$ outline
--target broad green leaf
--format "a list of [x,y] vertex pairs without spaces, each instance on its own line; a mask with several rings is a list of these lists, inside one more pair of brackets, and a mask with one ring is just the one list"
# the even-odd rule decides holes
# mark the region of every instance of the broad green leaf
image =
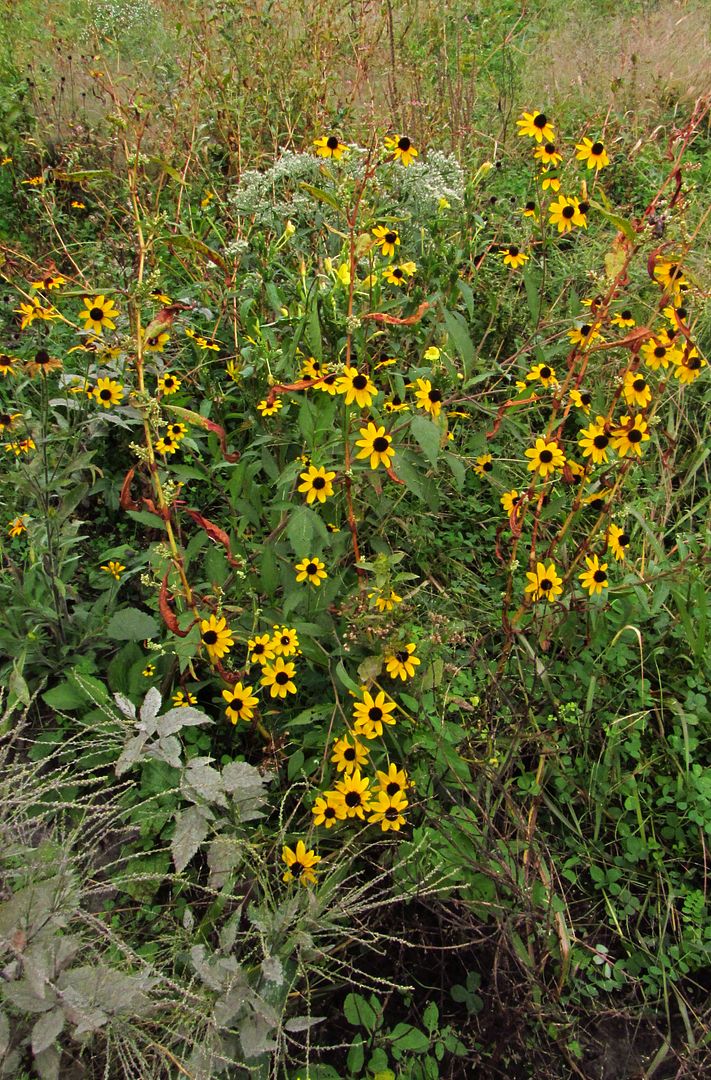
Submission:
[[412,434],[430,463],[435,466],[438,458],[442,433],[440,427],[426,417],[416,415],[411,420],[410,429]]
[[469,376],[474,358],[474,348],[466,320],[461,314],[444,309],[443,314],[445,325],[456,350],[463,362],[465,376]]
[[114,640],[136,641],[155,638],[160,630],[157,620],[152,616],[136,608],[126,608],[114,613],[106,629],[106,635]]

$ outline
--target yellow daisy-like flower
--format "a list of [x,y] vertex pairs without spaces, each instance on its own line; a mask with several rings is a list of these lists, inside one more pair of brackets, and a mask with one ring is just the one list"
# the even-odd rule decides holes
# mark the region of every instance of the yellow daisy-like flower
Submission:
[[621,327],[619,328],[633,327],[636,325],[636,321],[630,309],[624,309],[619,312],[615,313],[611,320],[611,325]]
[[683,384],[691,384],[700,376],[703,368],[707,366],[707,362],[699,353],[695,347],[683,353],[675,350],[674,356],[672,358],[675,365],[674,372],[674,377]]
[[536,202],[533,200],[528,200],[523,207],[519,208],[521,214],[525,217],[529,217],[536,221],[538,220],[538,210]]
[[35,354],[34,359],[26,364],[26,370],[29,375],[33,377],[39,374],[45,376],[54,370],[61,369],[62,365],[62,361],[56,358],[51,357],[47,350],[43,349],[38,349]]
[[429,413],[434,419],[438,417],[440,413],[442,405],[442,394],[440,390],[433,388],[429,379],[418,378],[416,381],[417,388],[415,392],[415,396],[417,407],[422,409]]
[[683,306],[668,305],[663,310],[663,314],[670,323],[672,327],[677,328],[679,324],[686,325],[688,322],[689,313],[687,308]]
[[644,343],[641,349],[641,353],[644,358],[644,365],[655,371],[663,368],[666,370],[678,354],[676,349],[672,346],[663,344],[658,340],[653,339]]
[[41,279],[30,283],[31,287],[38,291],[49,291],[53,289],[58,289],[67,283],[67,279],[61,275],[48,275]]
[[14,427],[17,420],[21,417],[22,413],[11,413],[0,409],[0,433],[4,433],[6,430],[11,431]]
[[530,257],[519,249],[517,245],[510,245],[501,249],[500,254],[502,255],[504,264],[507,265],[512,269],[516,269],[523,265]]
[[520,495],[517,489],[511,489],[510,491],[504,492],[500,498],[500,504],[507,515],[510,515],[518,504],[520,500]]
[[592,324],[584,323],[578,327],[572,328],[566,332],[572,345],[588,346],[593,341],[602,337],[597,324]]
[[611,550],[616,560],[620,561],[625,558],[630,541],[629,535],[621,528],[613,523],[609,525],[606,536],[607,547]]
[[127,568],[117,560],[110,560],[107,564],[101,565],[100,569],[114,577],[116,581],[120,580],[121,575]]
[[296,630],[288,627],[275,625],[274,630],[275,632],[271,640],[271,648],[276,656],[289,656],[297,653],[299,646],[299,642]]
[[558,469],[562,469],[566,460],[565,456],[556,442],[546,442],[545,439],[538,437],[533,448],[525,450],[525,455],[531,459],[527,467],[530,472],[538,471],[539,475],[544,479]]
[[607,563],[600,563],[597,554],[590,557],[586,556],[585,561],[588,569],[578,576],[583,587],[588,590],[590,597],[598,594],[602,594],[603,589],[608,587],[609,583],[607,575]]
[[22,180],[22,184],[32,186],[39,186],[45,184],[45,177],[41,175],[36,176],[32,177]]
[[27,523],[29,519],[28,515],[18,516],[8,523],[7,530],[7,534],[11,539],[19,536],[23,533],[27,531]]
[[155,452],[165,455],[172,455],[179,449],[179,440],[167,433],[165,433],[155,441]]
[[574,407],[581,409],[587,414],[589,414],[592,401],[592,396],[589,392],[576,389],[572,389],[570,392],[570,399]]
[[405,411],[409,411],[409,407],[407,403],[401,401],[398,395],[394,395],[392,399],[384,402],[383,407],[386,412],[393,413]]
[[[151,352],[162,353],[166,344],[170,341],[170,335],[167,331],[163,331],[144,343],[144,348],[146,352]],[[144,331],[142,329],[142,335],[144,335]]]
[[384,278],[390,283],[399,287],[403,286],[406,282],[408,278],[416,272],[417,268],[416,263],[409,261],[394,267],[390,266],[385,268],[382,273]]
[[560,191],[560,180],[556,172],[551,170],[545,170],[536,177],[541,183],[542,191],[545,191],[549,189],[556,193]]
[[683,287],[688,287],[688,282],[679,263],[673,260],[661,259],[656,262],[654,270],[654,276],[662,287],[666,290],[671,290],[675,297],[679,295]]
[[146,678],[150,678],[155,675],[156,667],[154,663],[148,662],[142,671],[142,676]]
[[376,770],[377,779],[379,790],[388,796],[393,797],[399,794],[405,794],[409,788],[414,786],[412,781],[409,780],[406,770],[400,768],[394,763],[390,763],[387,772]]
[[22,440],[9,442],[5,446],[5,452],[15,453],[16,458],[23,454],[28,455],[30,451],[36,449],[36,444],[32,438],[27,438]]
[[353,706],[354,720],[353,729],[355,734],[370,739],[382,736],[383,732],[383,725],[395,725],[396,719],[392,714],[397,707],[395,702],[390,700],[382,690],[374,698],[368,691],[363,690],[363,701],[356,701]]
[[640,413],[633,418],[623,415],[620,420],[620,426],[612,431],[612,445],[622,459],[629,453],[633,453],[640,457],[642,453],[642,444],[650,439],[648,432],[648,425]]
[[418,155],[418,151],[414,147],[408,136],[397,136],[385,138],[385,146],[393,155],[393,160],[399,160],[405,168],[410,165]]
[[558,199],[551,202],[549,206],[549,223],[556,226],[560,234],[567,233],[575,227],[583,227],[585,223],[579,211],[577,200],[560,194]]
[[440,349],[436,346],[429,346],[425,351],[423,355],[424,359],[429,362],[433,362],[439,360],[441,353]]
[[525,594],[530,594],[534,602],[541,600],[550,603],[563,593],[562,579],[557,573],[555,565],[551,560],[548,566],[541,562],[536,563],[536,572],[528,571],[526,575],[529,581],[525,587]]
[[334,741],[334,749],[330,760],[335,763],[338,772],[343,772],[347,775],[367,764],[369,753],[366,747],[355,739],[351,742],[345,737]]
[[328,370],[327,366],[319,361],[315,358],[310,356],[303,361],[300,373],[302,377],[310,379],[315,379],[327,374]]
[[349,148],[346,144],[342,143],[336,135],[328,135],[314,140],[314,146],[316,149],[316,154],[324,158],[331,158],[338,160],[347,152]]
[[254,707],[258,704],[258,700],[253,693],[254,688],[250,686],[243,686],[242,682],[237,682],[233,687],[222,691],[222,696],[226,703],[226,714],[232,724],[236,724],[239,720],[250,721],[254,714]]
[[555,371],[550,365],[543,363],[536,364],[527,374],[526,381],[540,381],[545,388],[558,385]]
[[159,376],[157,383],[157,389],[165,395],[171,395],[177,392],[181,385],[181,379],[175,375],[169,372],[165,372]]
[[122,385],[108,377],[98,378],[97,384],[92,393],[96,401],[103,407],[108,408],[121,402],[124,395],[124,389]]
[[278,396],[271,405],[268,404],[266,399],[264,399],[257,404],[257,409],[263,417],[273,416],[281,410],[283,406],[283,400]]
[[557,166],[562,160],[562,156],[553,142],[549,141],[548,142],[539,144],[534,151],[534,158],[541,162],[542,166],[546,167],[551,166]]
[[247,644],[249,661],[252,663],[258,663],[263,666],[276,658],[276,654],[272,640],[269,634],[260,635],[248,640]]
[[16,358],[4,353],[0,353],[0,374],[5,378],[9,375],[15,375],[17,360]]
[[398,832],[406,822],[404,812],[408,805],[408,800],[402,792],[390,796],[381,790],[370,804],[370,815],[368,819],[368,824],[380,824],[382,832],[386,832],[390,830]]
[[211,659],[222,659],[234,645],[234,639],[224,617],[218,618],[213,614],[207,619],[203,619],[200,624],[201,642],[206,648]]
[[368,375],[361,373],[354,367],[346,366],[343,372],[338,378],[335,389],[340,394],[345,395],[345,404],[349,405],[355,402],[361,408],[370,407],[374,397],[378,394],[378,389]]
[[116,328],[114,320],[119,313],[112,299],[108,299],[102,294],[93,299],[84,297],[85,310],[81,311],[78,316],[85,324],[85,330],[101,335],[105,327],[112,330]]
[[328,471],[322,466],[317,468],[311,464],[306,471],[300,474],[300,478],[303,482],[296,488],[300,492],[306,494],[306,501],[309,506],[317,500],[321,503],[325,502],[327,498],[333,495],[333,486],[332,482],[336,475],[335,471]]
[[79,200],[72,200],[71,207],[77,209],[86,209],[86,204]]
[[177,690],[172,697],[172,702],[175,707],[188,707],[197,704],[197,697],[189,691]]
[[306,558],[303,559],[294,566],[297,573],[296,582],[307,582],[314,586],[318,587],[328,576],[325,570],[325,565],[319,558]]
[[626,404],[644,408],[650,403],[652,395],[649,385],[644,377],[638,372],[629,371],[624,375],[623,394]]
[[485,475],[493,470],[493,460],[491,454],[483,454],[476,459],[472,470],[479,476],[483,478]]
[[339,377],[337,373],[333,372],[328,372],[325,376],[319,379],[319,381],[315,384],[314,389],[327,393],[331,396],[335,396],[337,392],[336,387],[337,381]]
[[324,795],[316,799],[312,808],[313,819],[316,826],[323,826],[327,829],[331,828],[338,821],[344,820],[347,816],[344,801],[336,792],[326,791]]
[[335,785],[335,790],[341,797],[346,810],[346,816],[350,818],[357,817],[363,821],[365,812],[370,811],[370,779],[361,775],[360,770],[356,769],[345,777]]
[[376,470],[381,463],[386,469],[391,467],[392,459],[395,452],[392,446],[392,439],[390,435],[386,434],[384,426],[376,427],[375,423],[369,422],[367,426],[359,429],[362,438],[356,441],[355,445],[361,448],[355,456],[359,459],[370,459],[370,466],[372,470]]
[[285,663],[282,656],[278,656],[273,664],[266,664],[263,668],[263,673],[260,681],[262,686],[269,687],[271,697],[286,698],[287,694],[297,694],[296,684],[292,681],[295,675],[295,666],[293,662]]
[[368,598],[373,600],[376,608],[380,611],[390,611],[394,609],[395,605],[402,602],[402,598],[391,589],[389,596],[385,596],[381,593],[372,592],[368,594]]
[[596,172],[605,167],[609,166],[610,162],[603,143],[598,140],[594,141],[587,137],[575,146],[576,152],[576,160],[584,162],[589,170],[594,168]]
[[543,112],[535,111],[531,112],[524,112],[521,117],[516,122],[519,136],[535,138],[537,143],[552,143],[555,137],[554,129],[551,123]]
[[287,867],[287,871],[283,874],[283,881],[287,883],[297,881],[303,885],[316,884],[318,871],[314,869],[321,860],[321,856],[316,855],[313,849],[307,850],[303,841],[299,839],[294,850],[285,845],[282,852],[282,860]]
[[28,302],[21,302],[15,312],[21,315],[20,329],[23,330],[33,323],[36,318],[45,321],[57,318],[59,314],[53,306],[44,307],[37,296],[32,296]]
[[583,457],[591,457],[594,464],[603,464],[607,462],[610,439],[606,429],[606,421],[604,417],[598,416],[595,423],[581,430],[581,437],[578,441],[578,445],[582,448]]
[[420,665],[421,661],[415,654],[416,645],[412,642],[404,645],[396,651],[385,655],[384,659],[386,671],[390,678],[399,678],[403,681],[415,675],[415,667]]
[[180,422],[172,422],[167,425],[166,430],[167,434],[174,440],[179,442],[187,435],[188,429],[186,425]]
[[376,239],[376,244],[380,249],[381,254],[386,257],[393,257],[395,253],[395,248],[400,245],[400,239],[397,232],[383,225],[379,225],[372,230],[373,235]]

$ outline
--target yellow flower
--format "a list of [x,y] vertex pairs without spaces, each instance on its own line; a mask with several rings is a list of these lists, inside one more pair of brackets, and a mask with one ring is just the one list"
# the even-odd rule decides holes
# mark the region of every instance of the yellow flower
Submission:
[[275,625],[274,628],[275,633],[271,641],[271,648],[276,656],[289,656],[297,653],[299,646],[299,642],[296,630],[288,627]]
[[661,259],[655,263],[654,276],[665,290],[671,290],[675,300],[675,304],[679,304],[677,298],[683,290],[683,287],[688,287],[688,283],[678,262],[673,260]]
[[407,773],[404,769],[399,769],[395,763],[390,763],[387,772],[376,770],[379,789],[389,797],[393,797],[399,794],[404,794],[409,788],[414,786],[413,782],[409,780]]
[[119,314],[112,299],[107,299],[103,294],[92,299],[84,296],[85,310],[80,311],[78,318],[85,322],[85,330],[101,335],[104,327],[115,330],[115,324],[114,320]]
[[206,648],[210,659],[220,659],[226,655],[234,645],[234,640],[231,632],[224,617],[218,618],[212,613],[209,618],[201,620],[200,626],[202,643]]
[[189,691],[178,690],[173,695],[172,700],[174,707],[186,707],[194,705],[197,703],[197,697]]
[[588,170],[595,168],[596,172],[610,164],[608,156],[603,143],[599,140],[594,142],[589,138],[585,137],[581,143],[575,145],[576,153],[576,160],[586,162]]
[[26,364],[26,371],[33,377],[40,374],[45,376],[54,370],[60,369],[63,366],[61,360],[51,357],[46,349],[38,349],[35,354],[34,359]]
[[552,125],[544,113],[537,111],[531,112],[523,112],[522,117],[515,122],[519,128],[518,135],[524,137],[534,137],[537,143],[545,142],[549,143],[553,142],[555,137],[554,130]]
[[156,668],[154,663],[148,662],[145,667],[142,671],[142,675],[147,678],[152,678],[155,674]]
[[383,832],[391,830],[399,831],[402,825],[407,824],[403,813],[408,805],[408,800],[401,791],[392,796],[387,795],[384,791],[380,791],[370,805],[370,815],[367,823],[374,824],[379,823]]
[[348,818],[357,817],[363,820],[365,812],[369,812],[370,806],[369,779],[361,776],[360,770],[357,769],[351,773],[346,775],[335,786],[336,793],[340,796]]
[[382,272],[385,279],[390,283],[400,287],[405,284],[406,280],[416,272],[418,266],[413,262],[409,261],[394,267],[388,266]]
[[623,394],[626,404],[644,408],[650,403],[652,395],[649,385],[641,373],[629,371],[624,375]]
[[485,475],[493,470],[493,460],[491,454],[483,454],[476,459],[472,470],[479,476],[483,478]]
[[385,138],[385,146],[393,155],[393,160],[400,160],[403,166],[407,167],[411,164],[418,153],[407,136],[398,136]]
[[275,659],[276,653],[273,645],[272,640],[268,634],[264,634],[248,640],[247,645],[250,663],[258,663],[263,666],[267,663]]
[[509,515],[513,512],[514,508],[518,503],[520,498],[519,493],[517,489],[513,489],[507,492],[504,492],[500,498],[500,503],[506,514]]
[[74,200],[70,203],[72,208],[81,209],[85,209],[85,203],[79,200]]
[[502,255],[504,264],[509,266],[512,269],[516,269],[523,265],[530,257],[523,252],[515,245],[510,245],[500,250],[500,254]]
[[598,416],[595,423],[581,430],[581,438],[577,441],[583,452],[583,457],[591,457],[594,464],[605,464],[608,459],[608,447],[611,442],[606,430],[606,421],[604,417]]
[[581,346],[588,345],[602,336],[598,328],[598,324],[592,324],[584,323],[578,327],[572,328],[566,332],[572,344]]
[[177,442],[181,441],[186,436],[188,429],[186,425],[180,422],[172,422],[167,425],[166,430],[167,434],[174,440]]
[[543,192],[544,191],[550,188],[552,191],[557,193],[560,189],[560,180],[555,172],[546,170],[545,170],[537,177],[541,182]]
[[120,403],[124,394],[124,389],[119,383],[107,377],[98,378],[97,384],[93,391],[93,396],[100,405],[106,408],[109,408],[114,405]]
[[335,763],[338,772],[343,772],[347,775],[367,764],[369,753],[366,747],[355,739],[351,743],[346,736],[345,738],[334,740],[334,749],[330,760]]
[[528,471],[538,471],[541,477],[545,479],[548,475],[553,473],[557,469],[561,469],[565,463],[565,456],[556,442],[547,442],[539,436],[536,440],[534,447],[525,451],[525,455],[531,459],[528,465]]
[[555,564],[551,561],[547,567],[541,562],[537,563],[535,572],[527,572],[528,583],[525,588],[525,593],[531,595],[534,601],[543,600],[547,602],[555,600],[562,592],[562,579],[557,575]]
[[322,466],[317,468],[311,464],[306,472],[301,473],[299,478],[304,482],[297,487],[298,492],[306,493],[306,502],[310,505],[316,500],[323,504],[329,496],[333,496],[333,487],[332,482],[336,475],[334,471],[328,471]]
[[582,409],[587,414],[589,414],[592,400],[592,396],[589,392],[576,389],[572,389],[570,392],[570,399],[574,407]]
[[335,388],[338,393],[345,395],[345,404],[349,405],[355,402],[360,408],[370,407],[374,398],[379,391],[368,375],[361,373],[355,367],[346,366],[343,372],[338,378]]
[[391,715],[396,708],[396,703],[388,699],[383,691],[379,691],[375,699],[368,691],[363,690],[363,701],[356,701],[353,706],[354,718],[353,729],[356,735],[362,736],[368,739],[373,739],[383,735],[383,723],[391,726],[396,724],[395,717]]
[[633,327],[637,324],[630,309],[623,309],[622,311],[615,313],[611,320],[611,325],[623,328],[628,327]]
[[577,200],[559,194],[559,198],[549,204],[549,220],[552,225],[556,225],[559,233],[566,233],[572,230],[574,226],[581,227],[585,225],[584,218],[580,215]]
[[67,279],[61,275],[48,275],[43,278],[30,283],[31,287],[36,290],[44,290],[48,291],[59,288],[67,283]]
[[207,191],[200,201],[201,208],[207,208],[214,197],[214,193],[210,191]]
[[53,306],[45,307],[43,306],[39,297],[33,295],[28,302],[20,302],[19,307],[13,310],[22,316],[20,323],[20,329],[24,331],[35,319],[50,320],[57,318],[59,314]]
[[532,368],[526,375],[527,381],[540,381],[544,387],[557,386],[557,382],[555,370],[549,365],[544,363],[539,363]]
[[4,378],[10,375],[15,375],[17,360],[16,358],[4,353],[0,353],[0,373]]
[[15,427],[15,422],[21,417],[22,413],[11,413],[4,411],[0,411],[0,433],[11,430]]
[[387,673],[391,678],[401,678],[403,682],[409,677],[415,676],[415,667],[420,665],[421,661],[415,655],[416,644],[408,643],[403,646],[396,651],[385,655],[384,660]]
[[237,682],[233,687],[222,691],[222,696],[226,703],[226,714],[232,724],[236,724],[239,720],[248,721],[252,719],[254,714],[254,707],[258,704],[258,700],[253,694],[253,686],[243,686],[242,682]]
[[697,349],[694,347],[681,353],[675,350],[672,358],[675,365],[674,372],[674,376],[683,384],[691,384],[700,376],[703,368],[707,365],[707,361],[700,356]]
[[375,607],[380,611],[389,611],[394,609],[395,605],[402,602],[402,598],[395,593],[392,589],[388,597],[383,596],[382,593],[370,592],[367,597],[374,600]]
[[649,440],[648,426],[642,415],[638,413],[633,422],[631,416],[622,416],[620,420],[620,426],[612,431],[612,446],[623,459],[628,452],[633,453],[640,457],[642,453],[642,443]]
[[435,346],[429,346],[425,351],[423,355],[424,359],[430,362],[436,361],[440,358],[441,354],[440,349]]
[[174,454],[178,450],[179,440],[167,433],[157,439],[155,443],[155,451],[163,455]]
[[369,422],[367,426],[359,429],[362,438],[356,441],[355,445],[361,448],[355,456],[359,459],[370,458],[370,466],[373,471],[381,464],[387,469],[391,467],[392,459],[395,452],[392,446],[391,436],[386,434],[384,426],[376,427],[375,423]]
[[157,390],[165,395],[171,395],[177,392],[181,385],[181,379],[169,372],[163,372],[157,380]]
[[326,791],[323,796],[316,799],[312,808],[314,823],[317,827],[323,825],[327,829],[331,828],[336,822],[346,818],[346,808],[343,799],[336,792]]
[[32,438],[27,438],[22,440],[9,442],[5,446],[5,451],[14,453],[16,457],[18,457],[23,454],[28,455],[30,451],[36,449],[36,444]]
[[313,849],[307,851],[303,840],[298,840],[295,851],[285,845],[282,852],[282,860],[286,865],[288,869],[283,875],[283,881],[289,883],[295,880],[303,885],[316,884],[317,877],[316,865],[321,861],[321,857],[315,854]]
[[656,371],[662,368],[667,369],[678,353],[676,349],[672,346],[662,344],[657,340],[653,339],[646,342],[641,348],[641,353],[644,358],[645,365],[651,369]]
[[28,515],[21,515],[9,522],[7,529],[7,533],[10,538],[19,537],[22,533],[27,531],[27,522],[29,519]]
[[100,569],[112,576],[118,581],[120,578],[123,571],[125,571],[126,567],[118,561],[114,560],[109,560],[108,564],[100,566]]
[[596,554],[591,557],[586,556],[585,561],[588,569],[578,576],[583,587],[588,590],[590,596],[601,594],[603,589],[608,587],[609,584],[606,571],[608,563],[600,563]]
[[314,140],[317,155],[326,158],[331,158],[338,160],[349,150],[348,146],[340,141],[338,137],[334,135],[324,136]]
[[319,559],[315,557],[311,558],[306,557],[294,566],[297,573],[296,582],[307,582],[314,586],[318,587],[328,576],[325,570],[325,564]]
[[416,405],[430,414],[435,419],[439,416],[442,405],[442,391],[432,387],[430,380],[421,378],[416,379],[417,390],[415,392]]
[[613,523],[609,525],[606,536],[607,547],[612,551],[616,560],[620,561],[624,559],[630,542],[630,537],[625,531],[616,524]]
[[313,357],[308,357],[303,361],[301,369],[301,374],[304,378],[315,379],[327,374],[328,370],[327,366]]
[[562,160],[562,156],[552,141],[543,143],[539,143],[534,152],[534,158],[541,162],[541,166],[547,167],[551,166],[556,167]]
[[332,396],[336,396],[336,384],[339,376],[334,372],[328,372],[326,375],[319,379],[319,381],[315,384],[314,389],[322,391]]
[[376,245],[380,247],[381,254],[386,257],[393,257],[395,253],[395,247],[400,245],[401,241],[397,232],[383,225],[379,225],[371,230],[376,239]]
[[22,184],[33,186],[39,186],[45,183],[45,178],[41,175],[28,178],[22,181]]
[[266,399],[264,399],[257,404],[257,408],[261,415],[265,417],[272,416],[281,410],[283,406],[283,402],[281,398],[277,397],[271,405],[268,404]]
[[538,220],[538,209],[535,200],[528,200],[523,207],[519,208],[519,212],[525,217],[529,217],[536,221]]
[[268,664],[263,667],[263,673],[260,681],[262,686],[269,687],[271,697],[286,698],[288,693],[296,694],[297,690],[293,678],[295,674],[295,666],[293,662],[285,663],[282,656],[278,656],[273,664]]
[[[170,341],[170,335],[166,330],[151,337],[150,341],[144,342],[144,350],[147,352],[163,352],[165,345]],[[145,335],[145,331],[142,329],[141,333],[143,338]]]

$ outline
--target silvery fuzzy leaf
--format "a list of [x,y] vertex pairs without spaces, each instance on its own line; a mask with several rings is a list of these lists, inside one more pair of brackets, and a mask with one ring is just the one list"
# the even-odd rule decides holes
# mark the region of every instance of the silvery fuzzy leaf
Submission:
[[214,723],[205,713],[190,706],[172,708],[157,720],[156,729],[160,736],[173,735],[184,727],[197,726]]
[[274,1051],[278,1047],[271,1034],[273,1027],[261,1017],[255,1016],[251,1018],[246,1018],[239,1024],[239,1036],[245,1058],[254,1058],[260,1055]]
[[147,741],[148,736],[143,733],[132,738],[125,744],[124,748],[115,765],[115,773],[117,777],[120,777],[134,765],[140,761],[142,756],[144,747]]
[[177,769],[182,768],[182,748],[178,739],[173,736],[169,736],[152,743],[147,749],[147,755],[157,760],[163,761],[167,764]]
[[278,956],[270,956],[264,958],[261,964],[262,973],[267,981],[276,984],[277,987],[283,985],[284,979],[284,974],[283,965]]
[[33,1062],[34,1068],[40,1080],[58,1080],[60,1073],[61,1053],[51,1046],[50,1046],[35,1057]]
[[224,807],[228,805],[224,793],[222,777],[218,770],[205,763],[209,759],[199,758],[194,758],[189,763],[183,774],[181,782],[181,791],[189,799],[195,802],[202,799],[208,802],[213,802],[220,806]]
[[176,871],[181,873],[197,852],[201,844],[206,838],[209,828],[209,823],[202,807],[198,806],[191,806],[177,816],[174,833],[171,843],[171,851]]
[[285,1030],[295,1033],[307,1030],[316,1024],[323,1022],[327,1018],[324,1016],[298,1016],[287,1020],[284,1026]]
[[123,695],[119,693],[114,693],[114,699],[120,711],[126,718],[134,720],[136,719],[136,711],[135,707],[131,701]]
[[7,1016],[3,1010],[0,1010],[0,1056],[4,1056],[9,1046],[10,1038],[10,1031],[9,1022]]
[[156,729],[155,719],[161,707],[162,699],[160,692],[155,687],[151,687],[147,692],[140,708],[140,718],[143,723],[145,730],[152,734]]
[[241,969],[235,957],[207,957],[204,944],[191,947],[190,955],[193,966],[196,972],[208,988],[216,991],[223,990],[232,984],[239,972],[241,978]]
[[56,1003],[54,996],[42,998],[38,997],[25,979],[6,984],[3,988],[3,994],[6,1000],[22,1012],[41,1013],[50,1011]]
[[60,1006],[46,1013],[37,1020],[33,1026],[31,1039],[32,1051],[35,1056],[51,1046],[64,1028],[65,1022],[64,1012]]
[[217,836],[211,843],[208,849],[207,859],[210,870],[209,886],[218,889],[224,885],[231,871],[237,867],[242,860],[242,852],[240,846],[231,838],[227,836]]

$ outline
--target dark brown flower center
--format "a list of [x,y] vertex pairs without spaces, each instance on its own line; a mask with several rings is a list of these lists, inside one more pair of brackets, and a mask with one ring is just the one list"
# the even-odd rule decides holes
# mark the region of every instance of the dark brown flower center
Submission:
[[229,707],[236,712],[240,712],[243,708],[245,703],[242,699],[238,698],[233,698],[232,702],[231,702]]
[[519,256],[519,249],[516,245],[511,245],[508,249],[508,255],[514,257]]
[[631,443],[635,444],[641,442],[643,433],[637,428],[634,428],[628,432],[628,439]]
[[349,761],[354,761],[356,758],[356,753],[355,748],[349,747],[344,750],[343,755],[344,760]]
[[583,392],[580,396],[580,401],[581,399],[582,404],[586,406],[590,404],[592,399],[591,394],[587,392]]
[[12,416],[8,413],[0,413],[0,426],[5,427],[10,425],[12,421]]
[[385,788],[386,794],[390,797],[392,797],[402,790],[400,784],[392,780]]
[[393,275],[396,279],[400,279],[404,276],[404,272],[400,268],[396,268],[392,271]]
[[575,210],[573,206],[568,205],[563,208],[562,213],[563,218],[570,219],[574,216]]
[[175,382],[174,378],[171,376],[167,376],[163,378],[164,388],[171,388],[174,386]]
[[540,452],[539,457],[540,461],[545,464],[550,463],[553,458],[553,453],[549,450],[545,449]]
[[640,378],[635,379],[632,385],[635,392],[641,393],[646,389],[647,385],[645,379],[640,377]]
[[42,365],[46,364],[50,361],[50,357],[48,351],[41,349],[36,352],[35,357],[35,363]]
[[90,309],[89,314],[92,321],[100,321],[104,318],[104,313],[103,309],[97,306],[95,306]]
[[551,143],[552,142],[547,142],[544,147],[546,154],[551,155],[555,153],[556,149],[555,144]]
[[533,125],[541,131],[548,123],[546,115],[543,113],[537,113],[533,120]]
[[107,388],[103,388],[100,392],[100,398],[105,401],[112,399],[112,394],[111,390]]
[[378,436],[373,441],[373,450],[377,453],[382,453],[388,449],[390,439],[384,436]]
[[253,646],[252,653],[254,655],[262,655],[265,651],[265,647],[262,643],[258,643]]
[[218,633],[214,630],[208,630],[203,633],[202,638],[203,643],[208,646],[214,645],[218,639]]
[[335,808],[331,806],[326,806],[323,812],[323,817],[330,820],[336,817],[336,813]]
[[590,207],[590,203],[584,200],[578,203],[578,210],[581,215],[586,215]]
[[687,362],[686,366],[690,370],[695,371],[701,369],[701,359],[698,357],[691,357]]
[[607,576],[604,570],[599,569],[594,572],[593,576],[593,580],[597,583],[601,583],[606,581]]
[[390,231],[385,234],[384,239],[387,244],[393,245],[397,239],[397,233]]
[[286,684],[289,680],[289,675],[284,671],[279,671],[275,677],[275,681],[278,685],[282,686]]
[[396,660],[401,664],[405,664],[409,658],[409,652],[405,651],[400,651],[395,654]]
[[535,211],[536,207],[536,203],[532,200],[528,200],[525,205],[525,210],[530,212]]
[[407,137],[401,137],[398,141],[397,148],[403,152],[407,152],[411,147],[411,140]]
[[368,382],[367,377],[361,374],[358,374],[353,378],[352,383],[353,387],[357,390],[362,390],[366,387]]
[[681,321],[686,320],[688,314],[687,309],[683,307],[676,308],[676,313]]
[[654,358],[660,359],[664,358],[666,354],[666,348],[662,346],[657,346],[654,350]]
[[355,808],[362,804],[362,797],[359,792],[351,790],[345,796],[345,802],[348,807]]
[[598,156],[602,154],[604,150],[604,146],[602,142],[598,141],[593,143],[591,147],[591,153],[596,156]]
[[493,467],[493,465],[491,461],[487,461],[482,464],[482,467],[483,471],[487,472],[492,471]]
[[309,562],[306,567],[306,574],[311,575],[317,574],[318,570],[317,565],[313,562]]
[[442,401],[442,394],[439,390],[435,389],[431,389],[428,393],[428,397],[431,403],[438,403]]
[[291,642],[290,636],[284,635],[280,637],[280,644],[283,646],[290,646]]
[[603,434],[599,434],[593,438],[593,444],[596,449],[604,449],[608,444],[609,440],[607,436]]
[[338,137],[331,135],[327,140],[326,146],[331,150],[334,150],[338,148],[339,142]]
[[549,379],[552,373],[550,367],[543,365],[540,370],[540,377],[543,379]]
[[326,485],[326,480],[321,476],[315,476],[312,481],[312,487],[318,490],[323,489]]
[[397,820],[400,815],[398,809],[394,807],[390,807],[384,812],[383,817],[388,820],[392,822]]
[[373,722],[378,722],[382,720],[383,715],[383,711],[380,707],[374,706],[369,709],[368,714],[368,718]]
[[617,542],[620,547],[624,547],[628,545],[630,541],[629,535],[625,533],[621,533],[617,539]]
[[580,331],[583,336],[587,336],[590,332],[592,327],[588,324],[583,324],[585,325],[581,326]]
[[624,320],[628,320],[633,317],[632,316],[630,309],[624,309],[621,313],[621,318]]

